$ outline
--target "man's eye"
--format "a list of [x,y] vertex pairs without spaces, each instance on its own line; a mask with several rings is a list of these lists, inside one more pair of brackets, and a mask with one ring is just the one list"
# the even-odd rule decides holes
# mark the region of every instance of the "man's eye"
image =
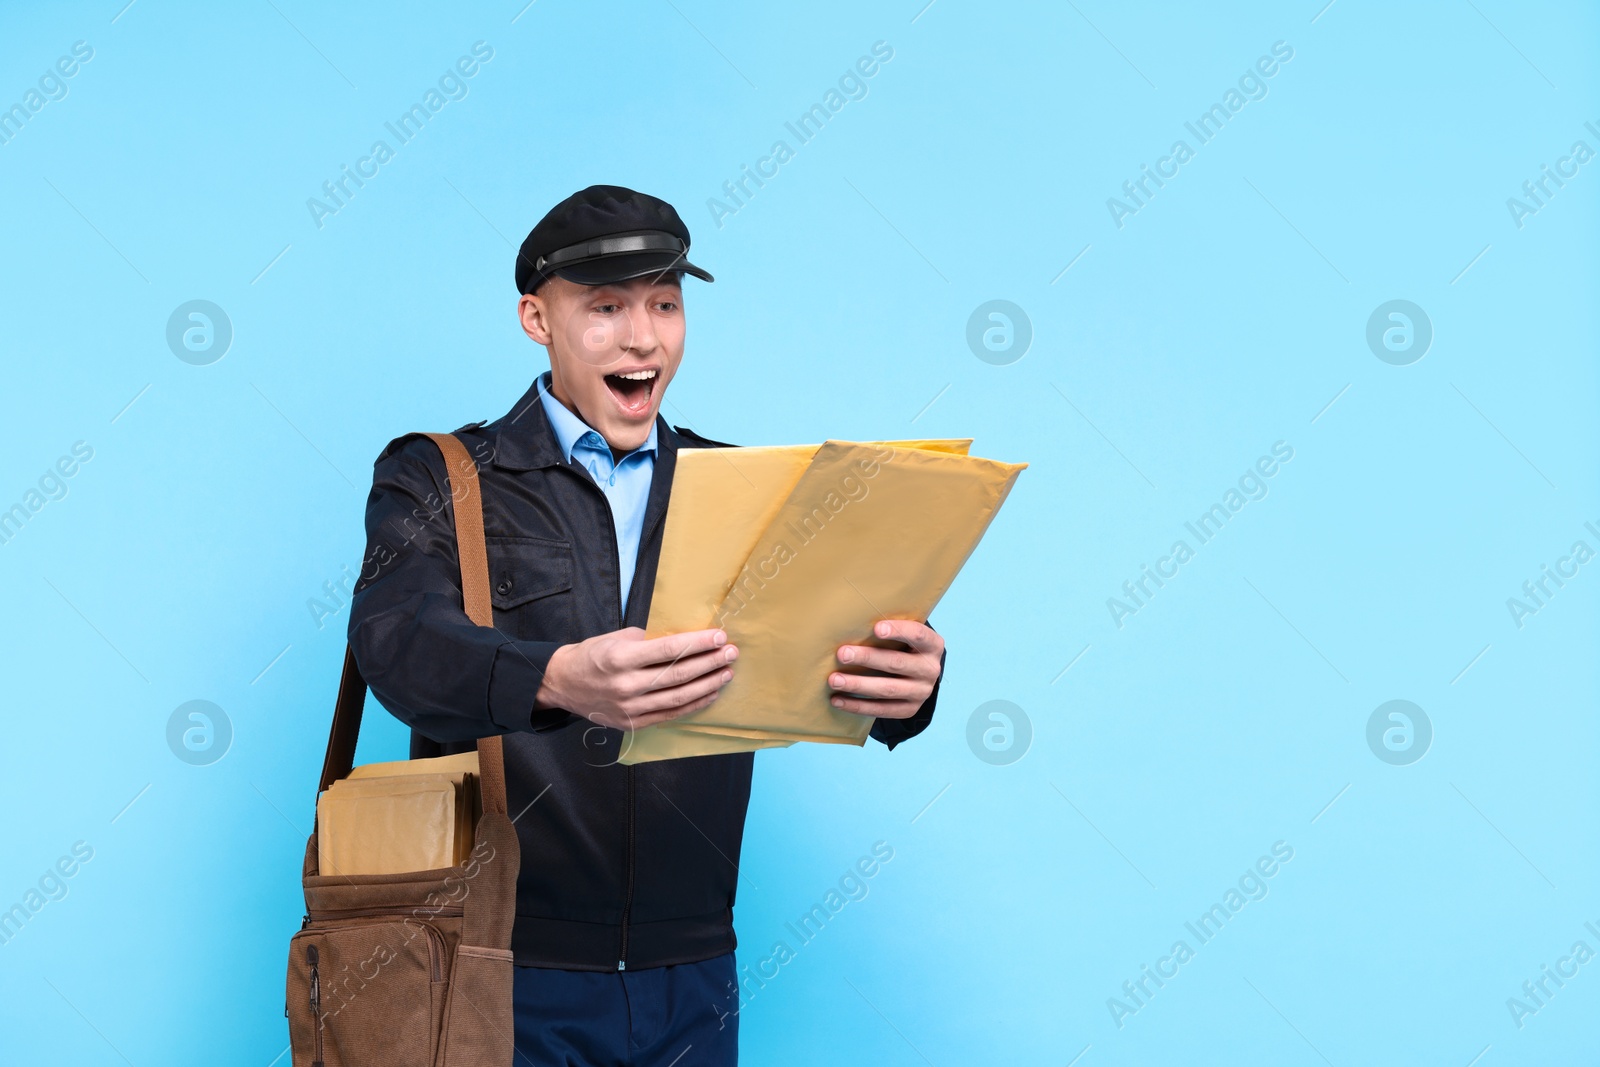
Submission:
[[678,305],[674,302],[670,301],[664,301],[657,305],[661,310],[670,312],[676,310]]
[[595,309],[597,313],[606,314],[614,313],[618,309],[618,305],[612,304],[598,305]]

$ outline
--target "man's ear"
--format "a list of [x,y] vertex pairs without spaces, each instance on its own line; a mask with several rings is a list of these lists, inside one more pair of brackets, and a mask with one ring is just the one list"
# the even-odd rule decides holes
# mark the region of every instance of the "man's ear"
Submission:
[[549,320],[549,309],[543,299],[532,294],[525,294],[519,299],[518,314],[522,327],[529,338],[539,345],[549,346],[554,342]]

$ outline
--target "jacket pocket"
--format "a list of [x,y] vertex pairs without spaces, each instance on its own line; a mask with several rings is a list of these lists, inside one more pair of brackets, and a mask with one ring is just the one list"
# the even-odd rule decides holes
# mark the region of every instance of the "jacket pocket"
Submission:
[[448,978],[449,959],[445,937],[436,926],[415,920],[358,919],[311,926],[291,938],[287,994],[293,1064],[345,1067],[382,1063],[387,1067],[432,1067],[437,1049]]
[[499,623],[503,620],[509,632],[524,640],[567,640],[575,628],[576,610],[574,586],[575,562],[572,542],[528,537],[488,537],[487,542],[491,599]]

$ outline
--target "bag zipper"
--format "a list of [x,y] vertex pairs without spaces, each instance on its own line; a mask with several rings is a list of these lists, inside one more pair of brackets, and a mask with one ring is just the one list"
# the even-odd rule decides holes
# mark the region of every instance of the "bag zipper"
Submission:
[[428,918],[447,917],[462,917],[465,909],[460,905],[434,907],[406,905],[347,909],[327,909],[308,912],[303,923],[302,929],[314,922],[382,916],[409,915],[420,922],[425,920],[416,913],[425,912]]
[[[443,980],[443,958],[446,948],[444,935],[430,923],[417,919],[410,919],[410,923],[420,927],[427,936],[429,944],[430,970],[430,980],[436,983]],[[392,920],[388,922],[355,922],[350,925],[336,927],[336,929],[353,929],[381,925],[392,925]],[[379,915],[391,914],[393,909],[376,909],[361,909],[362,911]],[[308,946],[308,955],[315,956],[315,946]],[[327,916],[327,912],[316,912],[314,916]],[[357,918],[366,917],[352,914],[348,918]],[[454,908],[456,915],[461,913],[461,908]]]
[[315,1051],[312,1067],[323,1067],[323,1021],[320,1009],[319,951],[314,944],[307,944],[306,955],[310,970],[309,993],[309,1003],[315,1027],[314,1035]]

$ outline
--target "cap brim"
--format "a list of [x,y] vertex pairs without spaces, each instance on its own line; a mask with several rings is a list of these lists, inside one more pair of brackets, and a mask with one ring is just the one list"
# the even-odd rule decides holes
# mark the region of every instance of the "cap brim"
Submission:
[[600,285],[656,275],[670,271],[680,271],[709,282],[715,281],[710,273],[691,263],[680,254],[663,251],[648,251],[614,255],[556,268],[552,273],[566,280],[583,285]]

